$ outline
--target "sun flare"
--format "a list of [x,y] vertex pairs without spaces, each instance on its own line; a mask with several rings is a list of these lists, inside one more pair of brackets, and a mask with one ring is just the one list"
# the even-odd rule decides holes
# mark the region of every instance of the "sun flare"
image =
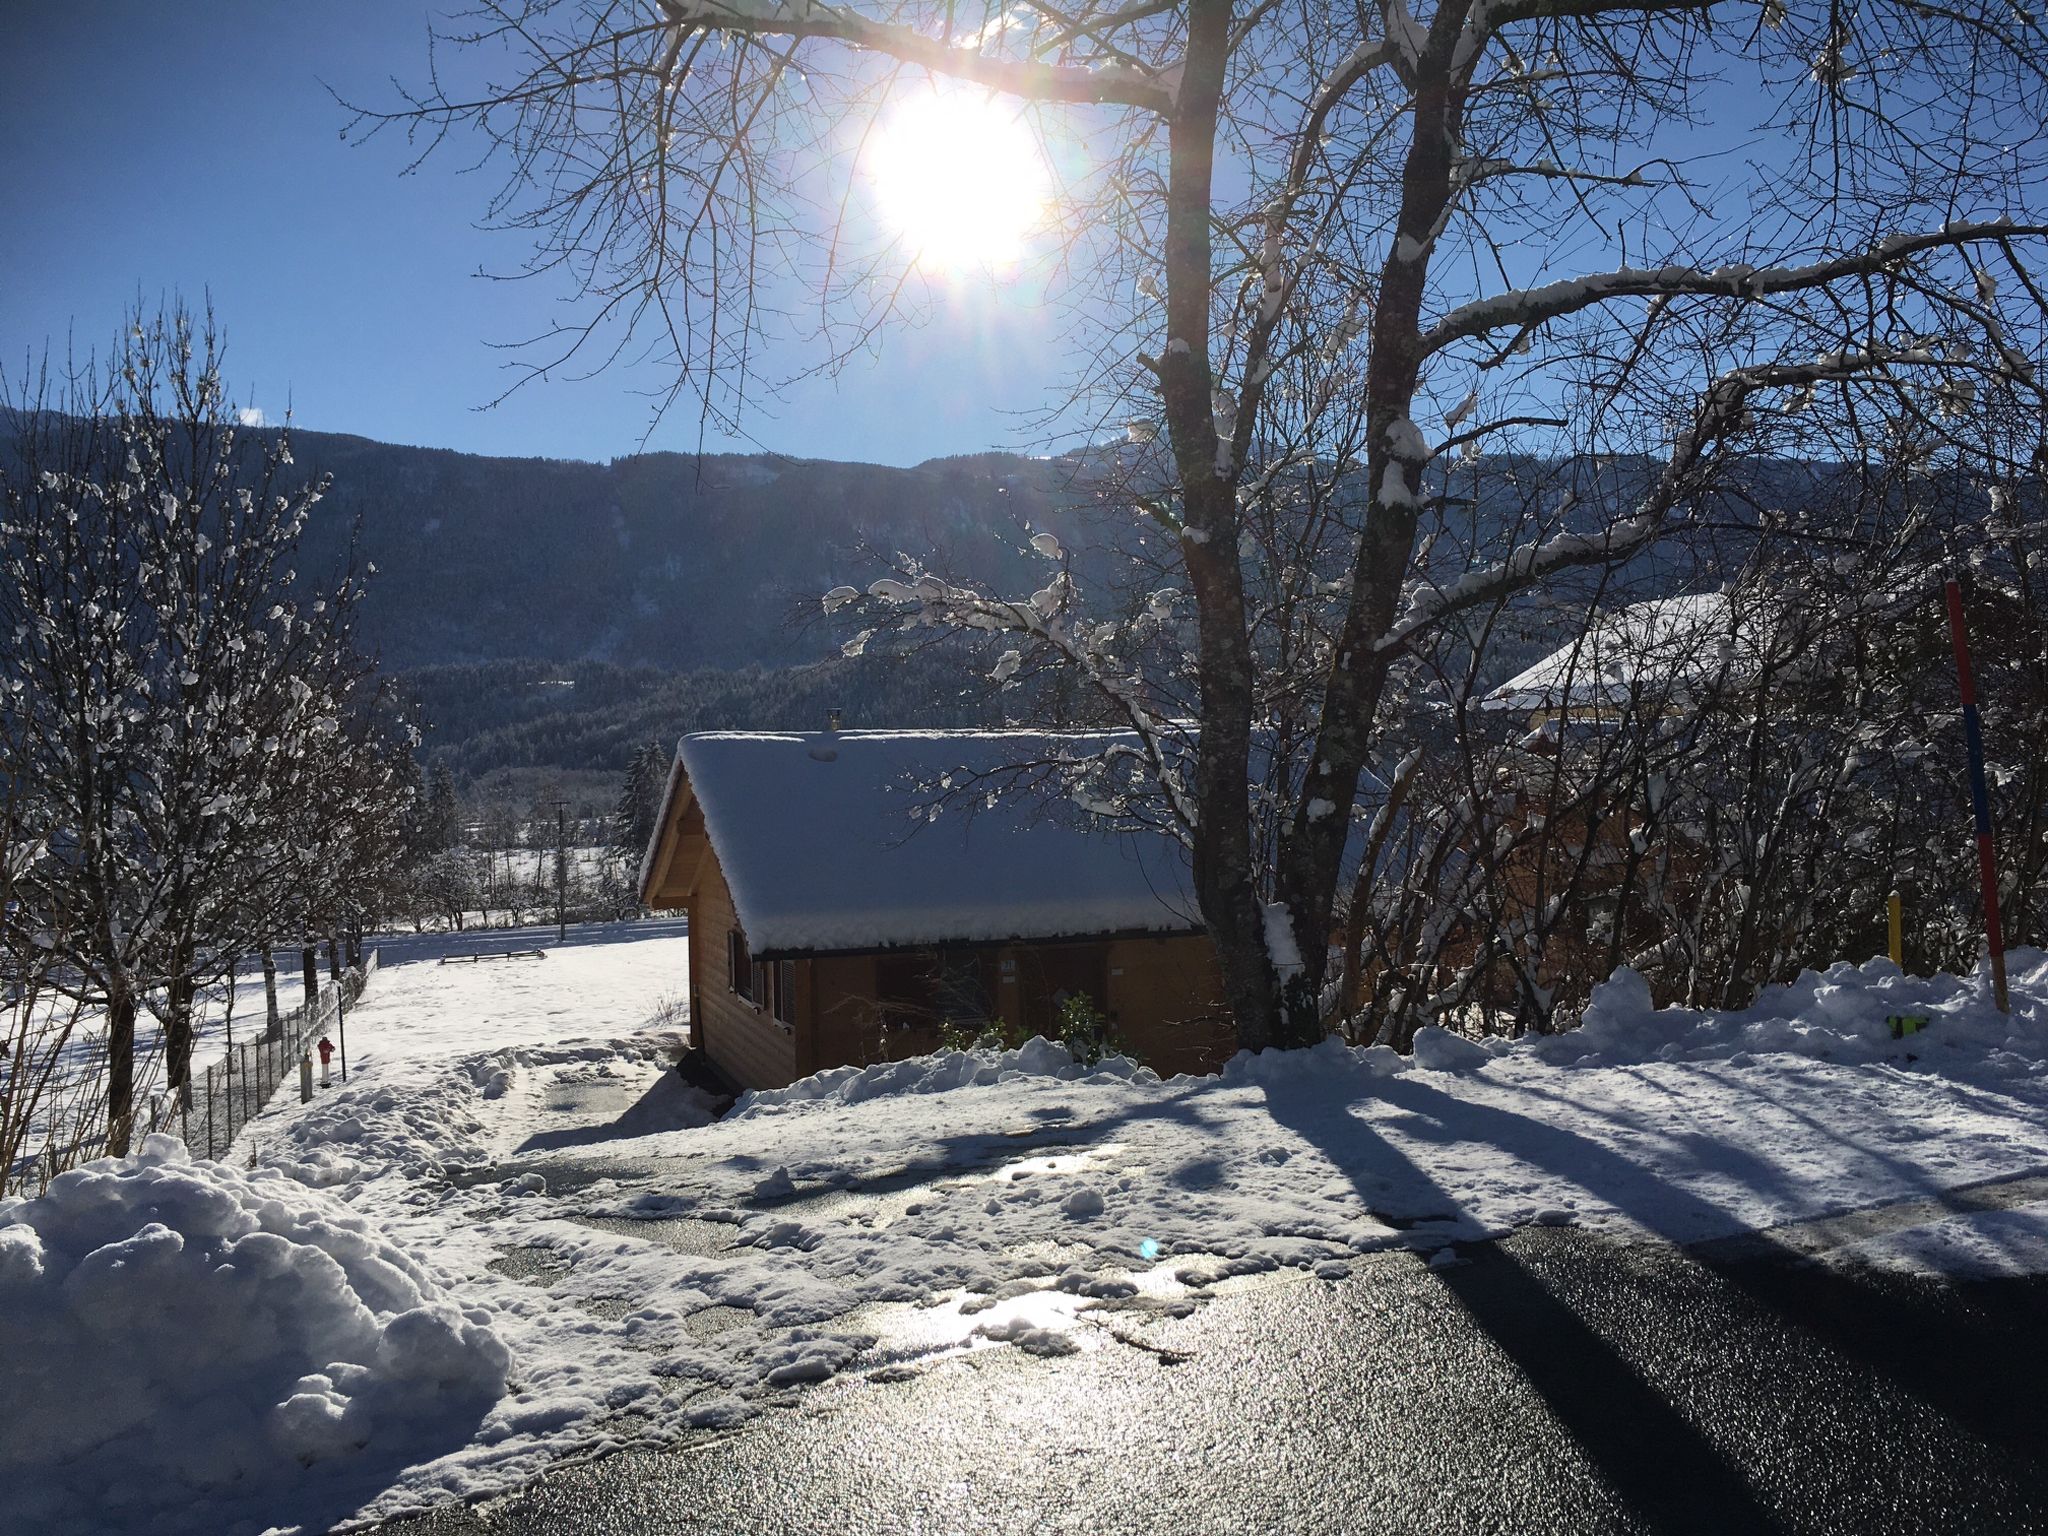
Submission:
[[947,270],[1000,269],[1017,261],[1046,215],[1050,189],[1050,172],[1035,134],[1010,105],[966,89],[920,92],[897,104],[870,144],[868,169],[885,225],[904,242],[921,266]]

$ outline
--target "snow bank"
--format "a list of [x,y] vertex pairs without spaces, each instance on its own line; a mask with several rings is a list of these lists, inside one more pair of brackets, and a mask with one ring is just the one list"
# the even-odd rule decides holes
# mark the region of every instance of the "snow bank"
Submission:
[[0,1204],[0,1449],[0,1525],[12,1530],[230,1529],[229,1509],[263,1515],[268,1491],[385,1448],[463,1441],[504,1388],[509,1355],[483,1314],[459,1311],[413,1261],[349,1208],[286,1177],[191,1159],[175,1138],[151,1135],[136,1156],[98,1161],[58,1177],[41,1197]]
[[949,1051],[858,1068],[847,1066],[827,1069],[782,1088],[747,1092],[737,1102],[729,1119],[741,1119],[802,1104],[851,1105],[882,1098],[946,1092],[970,1086],[987,1086],[1028,1076],[1068,1081],[1094,1077],[1127,1082],[1157,1082],[1157,1074],[1126,1057],[1108,1056],[1092,1066],[1079,1063],[1065,1047],[1039,1035],[1016,1049]]
[[[1579,1030],[1529,1041],[1522,1047],[1555,1064],[1586,1067],[1638,1064],[1647,1061],[1715,1061],[1751,1055],[1786,1054],[1844,1062],[1915,1059],[1938,1067],[1945,1061],[2022,1064],[2048,1055],[2048,1011],[2040,995],[2048,990],[2048,957],[2036,949],[2019,949],[2008,955],[2015,1011],[1999,1014],[1984,978],[1910,977],[1887,959],[1835,964],[1824,972],[1805,971],[1793,982],[1767,987],[1750,1008],[1728,1012],[1654,1007],[1646,980],[1625,967],[1595,989]],[[1924,1019],[1926,1028],[1894,1039],[1889,1020],[1896,1015]]]
[[550,1047],[518,1047],[453,1057],[419,1080],[405,1084],[380,1071],[359,1072],[353,1081],[266,1127],[265,1162],[302,1183],[319,1188],[341,1188],[395,1174],[407,1180],[444,1177],[450,1170],[478,1166],[509,1150],[507,1134],[544,1125],[515,1090],[542,1081],[554,1085],[601,1080],[652,1080],[640,1099],[614,1121],[608,1135],[621,1138],[708,1125],[716,1118],[716,1100],[655,1065],[665,1052],[652,1037],[636,1036],[619,1040]]
[[[2008,955],[2013,1012],[1998,1013],[1986,978],[1912,977],[1883,957],[1860,964],[1845,962],[1765,988],[1751,1008],[1727,1011],[1655,1006],[1646,978],[1624,966],[1594,989],[1580,1026],[1561,1034],[1509,1040],[1473,1039],[1436,1026],[1418,1030],[1410,1058],[1381,1047],[1354,1050],[1333,1037],[1310,1051],[1241,1053],[1222,1072],[1224,1082],[1277,1086],[1295,1081],[1382,1077],[1401,1072],[1473,1073],[1498,1062],[1502,1073],[1539,1063],[1571,1070],[1637,1066],[1652,1062],[1726,1062],[1743,1065],[1753,1058],[1788,1055],[1847,1064],[1914,1063],[1920,1070],[2033,1075],[2048,1067],[2048,954],[2021,948]],[[1894,1017],[1922,1020],[1920,1028],[1893,1036]]]

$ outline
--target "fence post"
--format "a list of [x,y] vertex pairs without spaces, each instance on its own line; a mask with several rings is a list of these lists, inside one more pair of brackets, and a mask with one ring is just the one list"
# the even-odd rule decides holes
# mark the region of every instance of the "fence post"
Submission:
[[207,1157],[212,1158],[214,1154],[214,1067],[209,1065],[206,1070],[207,1136]]

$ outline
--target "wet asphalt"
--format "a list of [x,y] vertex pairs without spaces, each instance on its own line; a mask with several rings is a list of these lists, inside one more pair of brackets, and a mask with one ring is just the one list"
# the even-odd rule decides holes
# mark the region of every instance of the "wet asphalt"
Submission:
[[556,1533],[1080,1533],[1813,1532],[2048,1532],[2048,1277],[1961,1283],[1843,1269],[1754,1242],[1723,1250],[1624,1244],[1561,1228],[1456,1249],[1457,1262],[1432,1266],[1413,1253],[1378,1254],[1333,1283],[1293,1274],[1229,1286],[1184,1318],[1138,1309],[1087,1314],[1097,1348],[1047,1360],[1004,1347],[840,1377],[731,1432],[561,1468],[498,1500],[386,1524],[383,1536],[552,1536]]

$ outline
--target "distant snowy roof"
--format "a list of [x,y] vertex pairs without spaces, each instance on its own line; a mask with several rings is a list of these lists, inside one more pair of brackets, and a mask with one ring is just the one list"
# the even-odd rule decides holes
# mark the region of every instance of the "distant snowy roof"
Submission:
[[1739,607],[1730,594],[1708,592],[1637,603],[1598,617],[1583,634],[1492,691],[1482,702],[1487,709],[1551,709],[1622,701],[1644,688],[1675,688],[1743,675],[1767,629],[1760,607],[1752,601]]
[[[681,739],[677,772],[695,796],[750,945],[756,954],[871,950],[888,947],[1199,929],[1187,858],[1178,844],[1156,832],[1116,834],[1094,830],[1075,808],[1028,791],[995,799],[962,786],[1066,754],[1089,757],[1135,738],[1119,733],[841,731],[818,733],[701,733]],[[955,789],[949,798],[937,788],[948,777]],[[916,814],[938,802],[936,820]]]

